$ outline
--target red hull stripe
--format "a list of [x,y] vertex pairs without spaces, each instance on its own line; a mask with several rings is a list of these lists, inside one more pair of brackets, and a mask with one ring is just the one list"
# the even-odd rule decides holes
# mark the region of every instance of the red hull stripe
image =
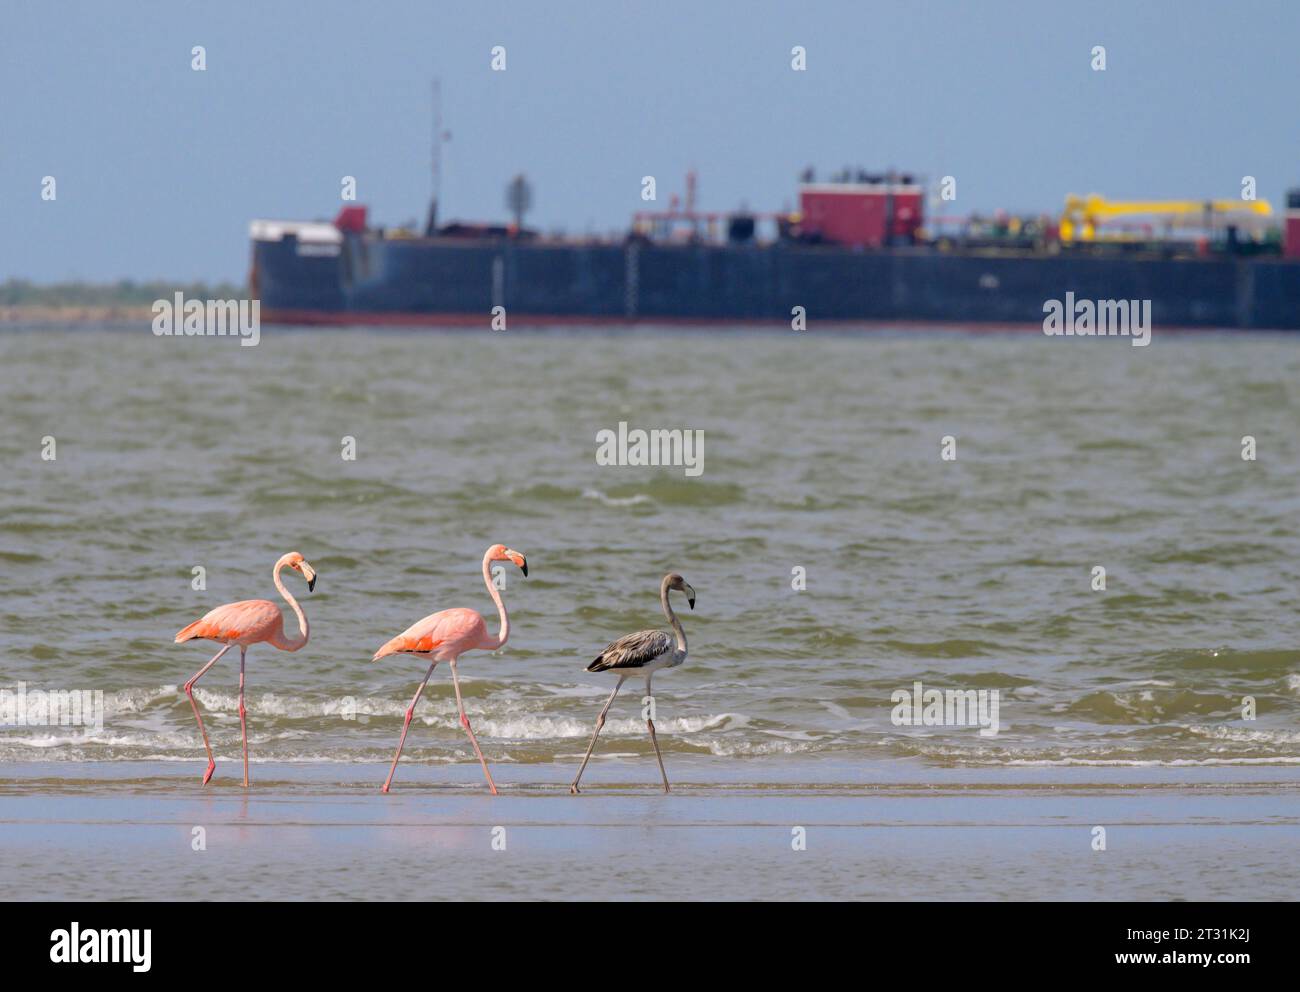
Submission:
[[[265,323],[285,325],[380,326],[442,328],[479,328],[489,330],[492,317],[489,313],[436,313],[337,311],[263,308],[260,317]],[[777,319],[725,317],[721,318],[679,317],[631,318],[608,315],[564,315],[519,313],[508,315],[508,321],[517,328],[583,326],[714,328],[730,325],[743,325],[747,327],[789,328],[789,321]],[[809,319],[810,327],[842,331],[859,330],[958,330],[974,332],[1042,332],[1042,322],[1021,323],[962,320],[945,321],[853,319]],[[1212,333],[1234,330],[1230,328],[1181,327],[1159,326],[1158,331],[1199,331]]]

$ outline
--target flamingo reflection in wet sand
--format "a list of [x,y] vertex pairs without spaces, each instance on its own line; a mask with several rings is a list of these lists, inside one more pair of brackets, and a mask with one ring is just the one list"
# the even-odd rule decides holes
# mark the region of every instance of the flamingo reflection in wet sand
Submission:
[[[682,626],[669,602],[669,590],[685,592],[689,606],[693,611],[696,596],[695,591],[680,574],[670,573],[663,578],[660,591],[661,607],[675,634],[675,638],[664,631],[649,629],[626,635],[608,645],[587,668],[588,672],[612,672],[618,675],[618,681],[600,713],[587,751],[570,789],[571,794],[580,794],[579,781],[592,754],[598,737],[614,699],[625,680],[634,675],[643,674],[645,678],[645,695],[653,700],[651,681],[653,673],[659,669],[676,667],[687,659],[687,640]],[[670,791],[652,718],[647,718],[647,727],[658,759],[665,793]]]
[[457,660],[464,651],[479,649],[493,651],[505,645],[509,634],[509,618],[501,596],[489,572],[493,561],[509,561],[519,567],[525,577],[529,574],[525,555],[496,543],[486,551],[482,563],[483,579],[498,611],[500,624],[498,636],[490,635],[482,616],[475,610],[460,608],[447,609],[421,619],[382,646],[375,654],[372,660],[399,653],[431,657],[431,663],[406,712],[404,724],[392,766],[381,791],[388,794],[416,704],[439,661],[447,661],[450,667],[460,719],[481,765],[491,793],[496,796],[497,791],[463,705],[457,671]]
[[274,602],[267,600],[240,601],[219,606],[177,633],[174,640],[179,643],[195,639],[205,639],[226,645],[183,686],[195,714],[208,758],[208,765],[201,783],[206,786],[215,771],[215,759],[193,693],[195,684],[230,648],[238,645],[241,650],[239,690],[239,711],[243,752],[243,787],[249,787],[248,753],[245,700],[245,665],[247,648],[262,641],[284,651],[298,651],[308,643],[309,625],[305,613],[281,582],[280,571],[287,566],[303,575],[310,591],[314,589],[317,573],[299,552],[289,552],[274,563],[273,584],[296,615],[300,634],[295,638],[285,637],[282,613]]

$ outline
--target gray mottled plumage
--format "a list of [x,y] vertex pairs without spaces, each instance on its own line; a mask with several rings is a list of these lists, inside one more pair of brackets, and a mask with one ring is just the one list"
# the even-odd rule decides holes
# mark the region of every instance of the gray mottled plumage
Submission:
[[673,651],[674,645],[672,636],[661,630],[648,629],[623,636],[610,644],[587,666],[587,672],[600,672],[614,669],[623,670],[643,668],[660,657]]
[[[588,672],[617,671],[620,677],[599,715],[588,748],[570,789],[571,794],[578,794],[580,780],[594,749],[599,734],[620,687],[633,673],[644,674],[646,697],[653,697],[651,683],[655,671],[680,665],[687,659],[687,641],[685,632],[669,601],[669,590],[677,590],[686,594],[688,604],[694,610],[696,590],[679,574],[671,573],[664,576],[660,586],[661,609],[672,627],[672,634],[660,630],[648,629],[626,635],[609,644],[587,668]],[[670,788],[656,736],[652,715],[646,713],[646,723],[660,769],[665,794]]]

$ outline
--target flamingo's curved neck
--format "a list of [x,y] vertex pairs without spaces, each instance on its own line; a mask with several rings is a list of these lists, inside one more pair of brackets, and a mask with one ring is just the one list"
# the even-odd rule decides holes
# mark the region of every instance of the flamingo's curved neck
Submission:
[[309,637],[309,625],[306,615],[294,597],[290,594],[282,583],[280,573],[284,565],[282,561],[276,564],[273,574],[273,582],[282,597],[289,605],[297,617],[300,632],[298,637],[293,639],[288,638],[281,632],[278,640],[272,642],[274,646],[282,650],[291,651],[297,651],[307,644]]
[[499,634],[493,639],[489,634],[483,647],[490,650],[494,650],[504,646],[507,641],[509,633],[509,620],[507,611],[499,591],[492,580],[490,569],[491,557],[485,553],[482,564],[482,574],[489,593],[497,607],[500,624]]
[[672,626],[676,636],[677,649],[680,654],[685,655],[687,651],[687,642],[684,630],[678,618],[670,605],[668,580],[666,578],[661,585],[661,606],[664,614]]

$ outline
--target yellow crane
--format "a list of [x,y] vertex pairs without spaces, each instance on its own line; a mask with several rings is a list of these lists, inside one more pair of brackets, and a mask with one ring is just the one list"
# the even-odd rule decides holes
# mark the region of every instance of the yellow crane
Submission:
[[1252,220],[1271,216],[1272,210],[1268,201],[1231,199],[1202,201],[1184,200],[1111,201],[1098,194],[1084,196],[1068,194],[1059,225],[1059,237],[1061,242],[1098,240],[1098,226],[1105,222],[1120,218],[1144,215],[1163,220],[1166,226],[1190,226],[1211,227],[1215,218]]

